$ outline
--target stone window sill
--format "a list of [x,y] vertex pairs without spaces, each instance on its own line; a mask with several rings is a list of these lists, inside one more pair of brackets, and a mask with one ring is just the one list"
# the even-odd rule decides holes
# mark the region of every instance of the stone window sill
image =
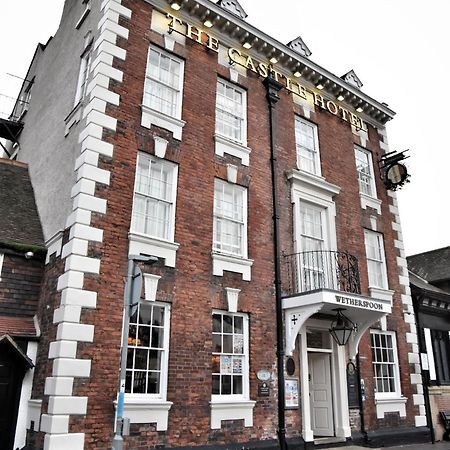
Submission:
[[377,417],[379,419],[383,419],[386,412],[399,412],[401,417],[406,417],[406,406],[407,398],[405,397],[379,398],[378,399],[375,393],[375,401]]
[[153,109],[145,105],[141,105],[142,112],[141,123],[142,126],[150,129],[152,124],[172,132],[175,139],[180,140],[182,139],[182,130],[186,123],[185,121],[169,116]]
[[239,143],[227,138],[220,135],[214,134],[215,144],[215,153],[220,156],[224,156],[224,153],[234,156],[241,159],[243,165],[249,166],[249,158],[251,151],[251,149]]
[[256,403],[257,402],[249,400],[231,401],[223,401],[213,400],[210,402],[211,412],[211,429],[220,429],[222,425],[221,422],[224,420],[244,420],[244,427],[253,427],[253,410]]
[[[136,395],[130,396],[125,393],[124,408],[123,416],[130,419],[130,423],[136,423],[140,424],[149,423],[156,423],[156,431],[166,431],[168,427],[168,419],[169,411],[173,403],[159,399],[150,398],[145,395],[140,396]],[[117,410],[117,403],[115,400],[114,405]]]
[[369,292],[371,297],[377,299],[388,301],[392,304],[393,297],[394,291],[389,289],[374,287],[369,287]]
[[360,192],[360,199],[361,207],[366,210],[368,206],[369,207],[376,210],[379,215],[381,215],[381,207],[382,201],[376,198],[372,197]]
[[213,275],[218,276],[223,276],[223,271],[228,271],[242,274],[242,279],[245,281],[251,281],[251,268],[254,261],[250,259],[243,258],[236,256],[222,254],[214,251],[212,252],[213,270]]
[[180,244],[173,242],[162,240],[134,232],[129,232],[128,236],[129,238],[129,255],[138,255],[142,254],[147,255],[151,255],[165,259],[165,265],[169,267],[175,267],[176,253],[180,245]]

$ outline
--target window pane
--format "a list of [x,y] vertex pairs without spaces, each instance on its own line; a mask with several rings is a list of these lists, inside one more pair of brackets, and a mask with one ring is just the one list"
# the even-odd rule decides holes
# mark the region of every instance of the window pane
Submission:
[[224,395],[231,394],[231,375],[222,375],[221,378],[222,383],[221,384],[221,394]]
[[220,375],[213,375],[212,380],[212,394],[220,395]]
[[143,350],[136,349],[135,352],[135,356],[134,367],[135,369],[139,369],[146,370],[147,368],[147,359],[148,353],[147,349]]
[[213,352],[222,352],[222,336],[219,334],[214,334],[213,337],[212,341],[213,343]]
[[221,332],[221,318],[222,316],[218,314],[213,314],[213,332]]
[[223,352],[226,353],[232,353],[233,351],[233,336],[231,335],[224,335],[223,338]]
[[239,316],[235,316],[234,319],[234,332],[237,333],[243,333],[243,318]]
[[233,394],[242,394],[242,376],[233,376]]
[[224,315],[223,318],[223,332],[226,333],[231,333],[233,332],[232,323],[232,317],[227,315]]
[[148,386],[147,393],[152,394],[160,393],[159,392],[160,378],[160,373],[158,372],[149,372],[148,375]]

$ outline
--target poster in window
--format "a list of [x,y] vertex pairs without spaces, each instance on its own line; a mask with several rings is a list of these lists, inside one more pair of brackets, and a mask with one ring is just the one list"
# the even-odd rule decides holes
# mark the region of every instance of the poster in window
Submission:
[[221,356],[220,369],[220,373],[223,374],[232,374],[232,357],[230,356]]
[[298,407],[298,402],[299,398],[298,393],[298,380],[294,379],[286,379],[285,382],[285,403],[286,407]]
[[236,374],[241,374],[242,372],[242,358],[239,357],[235,358],[237,357],[233,358],[233,373]]

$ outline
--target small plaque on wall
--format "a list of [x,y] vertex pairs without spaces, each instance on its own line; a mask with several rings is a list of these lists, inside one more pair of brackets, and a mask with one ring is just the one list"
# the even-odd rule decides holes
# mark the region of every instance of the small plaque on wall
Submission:
[[268,397],[270,394],[270,388],[267,382],[263,382],[258,385],[258,396],[263,397]]

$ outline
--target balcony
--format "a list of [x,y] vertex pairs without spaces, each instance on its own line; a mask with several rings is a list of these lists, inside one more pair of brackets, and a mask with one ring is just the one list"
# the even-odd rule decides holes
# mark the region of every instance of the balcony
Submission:
[[284,256],[288,282],[286,291],[285,292],[286,296],[296,295],[302,293],[321,289],[325,289],[355,294],[360,294],[361,292],[358,259],[354,256],[346,252],[332,251],[307,251]]
[[351,359],[356,355],[359,341],[366,330],[375,322],[387,314],[391,313],[392,307],[392,299],[375,292],[370,292],[370,296],[361,294],[360,274],[359,270],[358,259],[347,252],[331,251],[307,251],[284,256],[285,272],[285,282],[282,301],[283,309],[285,313],[286,353],[291,355],[295,346],[296,338],[302,327],[310,317],[319,317],[323,321],[331,322],[336,315],[336,308],[344,309],[346,315],[356,326],[348,345],[348,355]]

